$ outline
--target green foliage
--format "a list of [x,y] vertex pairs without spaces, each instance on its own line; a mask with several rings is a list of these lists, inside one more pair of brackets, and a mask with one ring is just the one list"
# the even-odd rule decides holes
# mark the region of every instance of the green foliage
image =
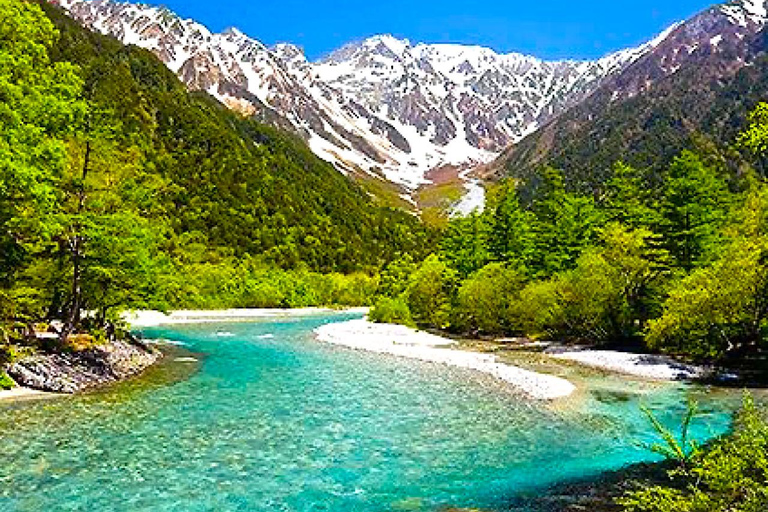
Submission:
[[689,432],[692,421],[698,410],[698,404],[694,401],[690,401],[686,413],[681,423],[679,438],[669,429],[660,422],[654,414],[653,411],[646,406],[642,406],[642,410],[649,420],[654,429],[662,439],[664,443],[656,443],[645,446],[647,449],[667,459],[676,461],[682,469],[696,456],[700,449],[699,444],[689,438]]
[[316,306],[365,306],[372,303],[378,286],[378,279],[363,273],[345,274],[322,274],[305,270],[283,270],[260,262],[252,258],[218,258],[209,254],[205,261],[177,265],[181,273],[163,272],[157,276],[152,296],[154,308],[164,309],[171,305],[175,308],[192,309],[249,308],[294,308]]
[[545,280],[538,280],[528,283],[520,293],[520,298],[513,311],[516,321],[521,327],[522,332],[531,338],[538,339],[555,335],[558,328],[563,325],[564,312],[561,297],[561,284],[559,279],[552,278]]
[[442,256],[451,267],[457,270],[461,277],[465,278],[485,265],[490,261],[490,254],[488,250],[488,232],[487,225],[479,214],[473,213],[465,217],[456,219],[451,222],[443,235],[440,252]]
[[58,33],[36,5],[16,0],[1,0],[0,5],[0,255],[0,286],[5,304],[0,313],[5,319],[29,316],[39,303],[29,304],[19,296],[30,297],[29,293],[14,286],[18,274],[28,265],[32,255],[50,237],[51,227],[49,215],[55,204],[55,180],[65,167],[66,155],[63,139],[77,123],[84,107],[78,99],[82,83],[75,73],[76,68],[68,63],[51,63],[48,53]]
[[740,146],[744,147],[757,156],[765,155],[768,151],[768,103],[762,102],[750,113],[749,120],[750,124],[747,130],[741,134],[738,141]]
[[421,265],[411,278],[404,295],[406,301],[413,318],[417,324],[439,328],[448,328],[450,324],[452,301],[458,282],[458,273],[435,255],[430,255]]
[[613,176],[606,185],[606,191],[602,200],[602,205],[609,221],[618,222],[633,229],[648,228],[659,224],[660,220],[653,190],[643,184],[647,181],[641,172],[622,162],[617,162],[614,167]]
[[369,313],[368,317],[370,321],[378,323],[386,323],[399,324],[414,327],[415,325],[406,301],[401,297],[392,298],[384,296],[377,299]]
[[[544,283],[534,281],[522,292],[519,310],[520,322],[529,327],[529,334],[581,339],[596,342],[608,342],[634,339],[648,314],[648,303],[654,292],[654,287],[662,275],[648,254],[648,241],[651,236],[650,232],[644,230],[630,231],[618,224],[610,224],[601,232],[602,245],[586,251],[579,259],[575,269],[560,274]],[[532,301],[542,307],[525,304]]]
[[411,255],[407,254],[395,260],[385,267],[381,273],[378,293],[383,296],[393,298],[402,295],[405,291],[411,277],[416,271],[418,267]]
[[508,181],[489,194],[486,210],[485,220],[488,225],[487,236],[488,251],[493,261],[503,261],[520,268],[529,266],[534,259],[535,251],[535,245],[534,225],[536,217],[529,211],[522,208],[516,188]]
[[630,493],[619,501],[627,512],[758,512],[768,509],[768,424],[763,413],[757,409],[752,398],[747,393],[733,434],[718,441],[708,449],[696,452],[683,470],[676,470],[670,474],[670,486],[657,486]]
[[7,390],[11,389],[15,387],[15,383],[4,371],[0,370],[0,390]]
[[487,334],[501,334],[517,330],[518,325],[513,319],[513,310],[519,299],[519,294],[524,285],[524,278],[520,273],[500,263],[491,263],[474,274],[462,283],[457,293],[454,322],[454,326],[461,330],[475,330]]
[[665,246],[673,257],[676,264],[687,271],[704,262],[713,251],[718,241],[718,233],[727,214],[729,205],[729,194],[724,182],[713,169],[704,164],[699,157],[687,151],[674,161],[669,170],[660,207],[662,218],[659,228]]
[[669,293],[669,298],[665,301],[663,314],[650,322],[647,335],[649,346],[669,352],[705,359],[718,359],[733,351],[764,343],[768,308],[766,301],[768,286],[768,270],[764,264],[765,246],[745,239],[733,243],[713,264],[696,270],[690,275],[675,283]]
[[536,217],[533,229],[535,234],[534,243],[535,250],[531,266],[536,275],[545,276],[572,268],[582,251],[587,248],[596,237],[597,231],[602,222],[601,212],[597,209],[592,198],[570,193],[566,191],[561,171],[550,168],[544,172],[544,182],[539,191],[539,196],[531,209]]

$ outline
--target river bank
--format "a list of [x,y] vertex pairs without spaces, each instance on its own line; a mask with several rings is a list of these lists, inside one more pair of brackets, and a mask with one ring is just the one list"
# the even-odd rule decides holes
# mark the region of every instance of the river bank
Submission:
[[610,350],[592,350],[588,349],[575,351],[570,349],[545,352],[553,358],[575,362],[589,367],[623,374],[647,379],[668,381],[701,379],[709,376],[710,371],[703,367],[681,363],[668,356],[630,353]]
[[366,314],[370,308],[355,308],[337,309],[314,307],[310,308],[282,309],[269,308],[259,309],[194,310],[179,310],[164,312],[149,310],[140,310],[123,313],[123,319],[133,327],[154,327],[162,325],[170,325],[196,323],[229,322],[245,322],[268,318],[284,318],[327,315],[336,313],[345,314],[351,313]]
[[489,374],[508,383],[531,398],[549,400],[567,397],[576,390],[576,386],[564,378],[538,372],[529,368],[522,368],[500,355],[524,351],[537,351],[552,364],[575,364],[587,368],[644,380],[665,382],[680,381],[693,381],[711,376],[711,369],[680,363],[669,357],[656,355],[638,354],[608,350],[578,349],[557,346],[514,344],[476,340],[456,340],[399,325],[377,324],[362,319],[345,322],[329,324],[316,330],[316,336],[321,341],[352,349],[369,351],[474,370]]
[[455,341],[399,325],[376,324],[363,319],[328,324],[316,329],[315,333],[320,341],[349,348],[391,355],[473,370],[488,374],[509,384],[530,398],[542,400],[550,400],[567,397],[575,391],[575,386],[565,379],[534,372],[499,362],[494,355],[459,350],[452,347]]
[[8,366],[5,371],[19,387],[1,395],[0,398],[13,399],[40,396],[40,392],[67,394],[78,393],[122,381],[140,374],[159,360],[164,355],[157,347],[134,340],[116,340],[103,344],[94,346],[86,350],[67,352],[47,352],[41,351],[22,357]]
[[17,401],[44,398],[54,398],[61,395],[54,393],[41,391],[25,387],[18,386],[7,390],[0,390],[0,402],[7,401]]

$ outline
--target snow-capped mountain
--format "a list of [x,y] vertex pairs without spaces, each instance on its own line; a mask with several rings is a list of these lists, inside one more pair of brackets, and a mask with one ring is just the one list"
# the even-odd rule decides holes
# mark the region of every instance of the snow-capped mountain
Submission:
[[318,62],[308,62],[300,48],[285,43],[271,48],[233,28],[217,35],[195,21],[182,19],[167,9],[105,0],[53,0],[85,25],[122,41],[152,50],[192,89],[205,90],[233,108],[252,114],[268,107],[287,119],[308,141],[314,152],[345,170],[358,170],[382,176],[411,190],[423,182],[426,171],[447,164],[464,166],[490,161],[505,147],[592,92],[605,77],[617,73],[663,39],[592,62],[563,61],[549,62],[518,54],[501,55],[485,47],[415,44],[389,36],[378,36],[345,46]]
[[768,0],[736,0],[707,9],[675,27],[651,50],[618,73],[606,78],[589,97],[540,127],[536,132],[508,148],[497,160],[476,173],[488,179],[509,176],[521,183],[536,175],[543,165],[552,165],[563,170],[573,186],[593,187],[610,177],[613,164],[620,159],[635,166],[663,168],[669,160],[686,148],[696,147],[697,142],[708,136],[714,141],[731,140],[734,136],[731,130],[743,124],[748,111],[754,107],[755,101],[765,97],[765,87],[758,84],[746,85],[754,76],[759,76],[768,52]]
[[[234,28],[217,35],[195,21],[183,19],[166,9],[107,0],[53,0],[88,27],[153,51],[192,89],[207,91],[231,107],[246,113],[270,113],[286,119],[307,140],[313,151],[342,170],[384,177],[411,190],[424,183],[427,171],[446,165],[465,167],[493,160],[506,146],[519,140],[593,93],[603,84],[612,80],[620,97],[638,93],[653,80],[621,86],[622,73],[681,30],[677,25],[641,47],[618,52],[596,61],[546,61],[519,54],[499,54],[487,48],[444,44],[415,44],[389,36],[377,36],[345,46],[318,62],[309,62],[298,47],[285,43],[269,48]],[[720,7],[735,27],[752,28],[765,20],[765,3],[761,0],[739,0]],[[673,57],[657,75],[674,72]],[[710,33],[709,38],[715,45],[719,33]]]

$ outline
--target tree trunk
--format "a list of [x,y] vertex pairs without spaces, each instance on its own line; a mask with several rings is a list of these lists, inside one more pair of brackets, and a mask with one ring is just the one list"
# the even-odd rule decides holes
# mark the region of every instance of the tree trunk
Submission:
[[84,227],[80,222],[79,218],[85,209],[86,195],[85,183],[87,176],[91,153],[91,143],[86,140],[81,179],[77,196],[77,220],[74,224],[72,237],[68,242],[68,247],[72,261],[73,269],[70,291],[71,295],[70,306],[61,335],[62,342],[66,342],[70,334],[72,334],[79,325],[81,320],[82,296],[82,262],[84,254],[84,237],[82,231]]

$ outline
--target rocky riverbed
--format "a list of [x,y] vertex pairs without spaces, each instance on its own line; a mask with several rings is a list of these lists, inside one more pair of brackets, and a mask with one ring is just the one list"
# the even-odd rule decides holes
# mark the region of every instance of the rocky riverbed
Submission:
[[136,341],[116,341],[77,352],[39,353],[22,358],[8,367],[7,373],[20,386],[41,391],[72,394],[107,385],[138,375],[162,357],[162,351],[152,346]]

